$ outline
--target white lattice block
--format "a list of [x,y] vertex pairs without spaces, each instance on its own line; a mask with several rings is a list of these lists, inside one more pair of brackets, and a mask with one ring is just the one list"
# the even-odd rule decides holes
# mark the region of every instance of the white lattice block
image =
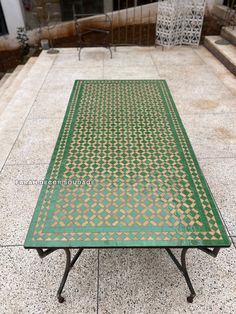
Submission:
[[205,7],[205,0],[194,0],[190,1],[184,0],[185,6],[185,16],[183,30],[182,44],[195,45],[199,45],[201,34],[204,17]]
[[156,29],[156,44],[164,46],[170,46],[177,45],[181,44],[182,38],[181,40],[182,34],[182,25],[183,13],[180,7],[180,0],[172,0],[170,1],[164,1],[158,3],[158,13]]
[[168,1],[158,2],[158,12],[156,28],[156,44],[164,46],[171,46],[185,44],[194,45],[198,45],[200,40],[201,33],[204,15],[205,5],[205,0],[172,0]]

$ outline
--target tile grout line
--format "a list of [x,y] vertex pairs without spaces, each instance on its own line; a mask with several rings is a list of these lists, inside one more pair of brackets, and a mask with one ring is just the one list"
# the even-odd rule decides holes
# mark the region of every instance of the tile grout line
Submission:
[[231,236],[230,234],[230,238],[235,249],[236,249],[236,242],[235,240],[234,242],[234,237],[236,241],[236,237],[236,236]]
[[[24,127],[29,116],[31,112],[35,101],[34,101],[31,106],[27,115],[22,125],[14,142],[11,148],[9,153],[8,154],[6,159],[3,164],[2,168],[0,170],[0,175],[5,166],[7,161],[8,160],[11,153],[18,139],[21,132]],[[41,86],[36,94],[35,99],[36,100],[40,92],[45,81],[49,74],[54,64],[55,60],[56,59],[54,59],[41,85]]]
[[46,163],[30,163],[26,164],[28,163],[19,164],[15,163],[16,164],[12,163],[6,164],[5,167],[7,166],[8,168],[8,166],[12,167],[17,166],[36,166],[49,165],[50,162]]
[[151,50],[149,53],[155,68],[158,76],[161,78],[159,79],[163,79],[158,70],[157,65],[154,60],[153,57],[152,52],[151,54]]
[[181,116],[192,116],[201,115],[199,116],[204,115],[229,115],[236,114],[236,111],[224,112],[204,112],[188,113],[181,113],[179,109],[178,111],[180,112]]
[[202,159],[203,160],[209,160],[207,159],[211,160],[214,159],[212,160],[221,159],[219,160],[224,159],[231,159],[236,160],[236,156],[232,156],[234,157],[198,157],[198,160]]
[[33,118],[35,117],[32,118],[28,117],[27,120],[31,120],[29,121],[36,120],[63,120],[64,115],[63,117],[37,117]]
[[23,244],[11,244],[1,245],[0,243],[0,248],[14,247],[22,247],[23,249]]

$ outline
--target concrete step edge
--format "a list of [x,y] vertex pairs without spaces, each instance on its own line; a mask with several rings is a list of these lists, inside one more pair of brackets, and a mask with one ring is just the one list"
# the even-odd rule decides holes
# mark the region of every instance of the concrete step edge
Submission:
[[23,82],[27,77],[27,75],[32,67],[36,61],[36,59],[31,60],[30,61],[31,57],[25,65],[21,65],[17,67],[19,71],[18,72],[15,76],[10,85],[5,88],[5,89],[0,96],[0,116],[2,112],[3,112],[10,102],[14,97],[15,93],[20,89],[21,85]]
[[0,115],[0,143],[5,143],[5,149],[2,151],[0,151],[0,173],[9,155],[12,148],[25,120],[28,115],[43,84],[56,58],[56,55],[46,55],[41,53],[39,57],[33,65],[28,73],[27,77],[22,83],[19,89],[18,89],[6,108]]
[[1,93],[1,88],[6,81],[11,75],[11,73],[5,73],[1,80],[0,81],[0,95]]
[[[206,36],[204,40],[204,45],[220,62],[232,73],[236,76],[236,65],[222,50],[222,46],[214,44],[211,40],[211,38],[216,37],[217,40],[217,37],[223,39],[221,36]],[[233,44],[232,46],[234,47]]]
[[18,65],[14,70],[14,71],[10,73],[6,73],[11,75],[7,78],[7,79],[2,85],[0,88],[0,95],[2,95],[6,89],[10,86],[15,79],[18,74],[21,70],[23,66],[24,65]]
[[[231,28],[225,27],[223,27],[221,31],[221,36],[225,39],[229,41],[232,45],[236,46],[236,32],[235,30],[235,35],[231,30]],[[235,25],[235,29],[236,31],[236,27]]]

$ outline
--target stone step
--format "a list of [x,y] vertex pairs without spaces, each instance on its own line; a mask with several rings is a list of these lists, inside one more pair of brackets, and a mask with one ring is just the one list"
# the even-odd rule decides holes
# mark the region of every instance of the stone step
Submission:
[[[42,52],[35,62],[31,67],[24,79],[21,80],[21,83],[18,87],[15,93],[3,111],[0,115],[0,141],[1,145],[0,156],[0,173],[18,136],[23,125],[32,107],[48,73],[57,56],[55,55],[50,55]],[[31,60],[29,63],[34,61]]]
[[[0,82],[2,82],[1,86],[0,87],[0,98],[2,94],[5,90],[9,88],[9,87],[12,83],[16,77],[23,67],[23,65],[18,65],[12,73],[6,73],[5,75]],[[6,75],[6,79],[4,79],[5,77]],[[2,81],[3,79],[3,83]]]
[[10,101],[14,96],[14,95],[24,80],[26,78],[29,71],[36,60],[38,58],[30,58],[26,64],[24,65],[19,65],[15,70],[13,73],[15,73],[14,78],[9,82],[7,81],[2,88],[3,88],[2,92],[0,95],[0,115],[5,109]]
[[0,83],[0,91],[2,86],[11,75],[11,73],[5,73],[5,75],[1,78]]
[[[220,36],[206,36],[204,40],[204,45],[211,53],[215,55],[216,58],[224,64],[224,66],[236,76],[236,47],[233,45],[228,41],[222,37]],[[217,43],[218,41],[224,44],[219,44]]]
[[221,31],[221,36],[235,46],[236,46],[236,26],[232,27],[223,27]]

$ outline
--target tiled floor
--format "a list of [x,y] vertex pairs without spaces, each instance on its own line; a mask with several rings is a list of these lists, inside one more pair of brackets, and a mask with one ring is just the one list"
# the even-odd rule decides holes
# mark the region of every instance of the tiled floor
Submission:
[[222,250],[216,260],[201,252],[190,250],[187,261],[197,294],[194,304],[187,304],[186,299],[188,292],[185,282],[174,265],[163,250],[146,249],[90,250],[84,251],[79,262],[70,274],[65,289],[66,302],[62,305],[57,302],[55,295],[64,267],[63,252],[56,252],[41,261],[35,251],[27,251],[22,248],[27,230],[41,187],[37,185],[20,185],[18,180],[39,180],[44,178],[63,118],[73,84],[75,79],[166,79],[201,166],[226,223],[232,240],[236,241],[236,79],[203,47],[196,49],[181,47],[163,51],[158,48],[120,47],[113,54],[113,59],[109,59],[109,52],[102,49],[83,49],[79,63],[76,49],[61,49],[58,55],[41,54],[19,89],[0,117],[0,267],[1,271],[0,300],[0,313],[69,313],[99,313],[103,314],[140,313],[154,314],[163,313],[222,313],[227,314],[236,312],[236,251],[234,247]]

